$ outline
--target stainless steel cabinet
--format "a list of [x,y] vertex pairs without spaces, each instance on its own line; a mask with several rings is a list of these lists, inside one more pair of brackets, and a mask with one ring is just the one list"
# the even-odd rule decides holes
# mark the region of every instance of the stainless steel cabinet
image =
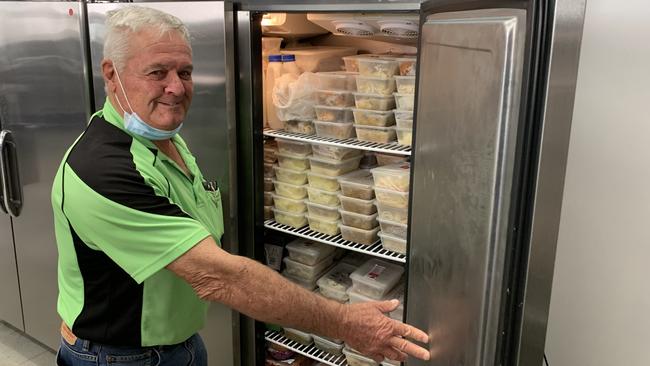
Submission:
[[8,215],[0,213],[0,289],[3,293],[0,297],[0,320],[4,321],[19,329],[24,330],[21,305],[15,253],[13,238],[13,234],[11,226],[11,221]]

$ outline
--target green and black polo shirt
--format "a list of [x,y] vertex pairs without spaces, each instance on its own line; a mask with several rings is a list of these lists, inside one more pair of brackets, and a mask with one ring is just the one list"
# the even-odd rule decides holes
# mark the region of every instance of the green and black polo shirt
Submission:
[[218,244],[223,233],[222,210],[219,191],[206,191],[203,177],[184,141],[178,135],[172,139],[193,177],[188,177],[176,163],[156,148],[153,142],[125,131],[122,118],[107,99],[103,109],[95,114],[86,130],[66,153],[55,178],[52,191],[52,197],[58,252],[58,312],[75,335],[83,339],[118,346],[145,346],[177,344],[189,338],[203,326],[208,304],[198,298],[191,286],[165,267],[206,237],[212,236]]

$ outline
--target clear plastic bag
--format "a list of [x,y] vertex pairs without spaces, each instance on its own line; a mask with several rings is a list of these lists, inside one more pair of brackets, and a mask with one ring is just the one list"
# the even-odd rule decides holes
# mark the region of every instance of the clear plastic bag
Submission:
[[315,118],[314,107],[316,97],[315,93],[318,88],[318,79],[316,74],[307,72],[297,77],[291,74],[285,74],[275,80],[275,85],[273,89],[272,98],[277,111],[278,117],[281,121],[302,120],[310,120]]

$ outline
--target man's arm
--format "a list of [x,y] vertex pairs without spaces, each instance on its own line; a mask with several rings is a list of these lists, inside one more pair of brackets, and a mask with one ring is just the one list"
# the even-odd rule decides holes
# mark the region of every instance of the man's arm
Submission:
[[287,280],[274,271],[259,263],[248,258],[229,254],[218,247],[211,237],[208,237],[166,267],[186,280],[202,299],[219,302],[229,306],[246,315],[261,321],[275,323],[345,340],[350,346],[380,361],[385,357],[396,360],[404,360],[408,354],[424,359],[429,359],[429,352],[404,339],[409,338],[423,342],[428,342],[428,336],[423,332],[415,328],[388,318],[383,313],[394,310],[398,305],[397,301],[375,302],[350,305],[343,305],[310,292]]

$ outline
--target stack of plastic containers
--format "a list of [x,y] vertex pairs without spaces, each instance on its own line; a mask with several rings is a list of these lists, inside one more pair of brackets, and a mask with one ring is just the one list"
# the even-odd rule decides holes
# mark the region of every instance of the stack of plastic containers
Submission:
[[396,76],[397,88],[398,92],[394,93],[397,108],[394,112],[397,125],[397,136],[399,144],[411,146],[412,138],[413,115],[415,84],[415,76]]
[[276,167],[278,147],[275,141],[271,139],[264,141],[264,218],[265,220],[273,218],[273,195],[275,194],[273,185],[274,169]]
[[285,268],[283,275],[292,281],[311,291],[315,289],[317,281],[333,264],[335,253],[335,247],[320,243],[304,239],[298,239],[286,245],[290,256],[284,258]]
[[382,246],[386,249],[404,254],[406,253],[406,242],[408,230],[408,211],[409,195],[410,173],[410,162],[399,163],[381,166],[372,170],[378,211],[378,221],[382,231],[378,234],[382,241]]
[[353,123],[352,107],[354,106],[354,100],[353,93],[356,89],[355,79],[356,73],[340,72],[322,72],[317,74],[319,82],[319,89],[316,93],[316,104],[314,108],[317,120],[313,121],[317,136],[341,139],[347,139],[355,136],[354,132]]
[[307,220],[305,216],[306,207],[303,199],[307,196],[307,178],[308,170],[310,166],[309,159],[311,155],[311,144],[299,142],[289,140],[277,139],[278,150],[277,154],[279,166],[273,167],[276,180],[271,181],[275,188],[275,195],[273,195],[274,211],[275,220],[279,223],[287,225],[295,228],[299,228],[307,224]]
[[373,177],[369,170],[358,170],[342,176],[338,178],[338,182],[341,188],[341,193],[339,196],[341,207],[340,211],[342,222],[340,228],[343,239],[366,245],[374,244],[378,239],[377,234],[379,230],[376,209],[374,202],[375,193],[373,187]]

